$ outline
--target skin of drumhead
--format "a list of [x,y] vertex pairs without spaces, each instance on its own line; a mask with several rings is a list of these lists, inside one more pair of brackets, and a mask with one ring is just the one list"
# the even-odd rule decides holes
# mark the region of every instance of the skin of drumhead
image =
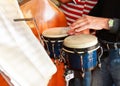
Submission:
[[50,28],[44,31],[42,34],[44,37],[55,38],[60,37],[64,37],[68,35],[67,33],[69,29],[69,27],[53,27],[55,28]]
[[93,35],[87,34],[78,34],[80,35],[75,35],[69,36],[65,38],[63,43],[64,45],[65,46],[69,48],[86,48],[96,45],[98,42],[97,37]]

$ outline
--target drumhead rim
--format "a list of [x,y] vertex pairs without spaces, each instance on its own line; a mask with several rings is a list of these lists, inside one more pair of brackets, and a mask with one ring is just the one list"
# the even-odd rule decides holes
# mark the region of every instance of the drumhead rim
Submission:
[[73,35],[69,36],[64,39],[63,45],[70,48],[88,48],[88,47],[96,45],[98,42],[97,37],[90,34],[82,34],[78,35]]
[[[65,37],[68,36],[67,32],[69,29],[69,27],[52,27],[54,28],[50,28],[44,31],[42,34],[44,37],[53,38]],[[60,30],[58,31],[62,30],[65,31],[60,33],[62,34],[51,34],[48,32],[53,31],[53,32],[57,30],[58,30]],[[65,32],[66,32],[66,33],[65,34]]]
[[83,49],[77,48],[70,48],[63,45],[62,51],[63,50],[67,52],[72,53],[78,52],[76,53],[82,53],[91,52],[97,50],[99,47],[100,49],[100,44],[98,42],[96,45],[86,48],[81,48]]
[[44,35],[44,37],[52,38],[56,38],[65,37],[69,35],[67,34],[62,35],[64,34],[60,35],[51,35],[47,36],[49,35]]

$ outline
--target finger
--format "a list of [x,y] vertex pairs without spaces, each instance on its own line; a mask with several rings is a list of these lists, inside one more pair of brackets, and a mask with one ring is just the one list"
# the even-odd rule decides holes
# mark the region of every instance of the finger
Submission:
[[74,35],[75,33],[76,32],[72,29],[70,29],[70,31],[69,29],[67,33],[70,35]]
[[82,31],[78,32],[76,32],[75,35],[84,34],[84,32]]
[[88,22],[84,20],[83,20],[81,21],[80,21],[71,25],[71,27],[70,25],[71,29],[75,29],[80,28],[88,24]]
[[79,23],[73,26],[71,26],[71,29],[75,29],[74,30],[82,27],[88,24],[87,22],[83,22]]
[[75,32],[79,32],[87,29],[90,27],[87,25],[85,25],[83,26],[76,29],[75,28]]
[[77,25],[83,23],[81,22],[85,22],[85,19],[83,18],[79,18],[79,19],[72,23],[70,26],[73,28]]

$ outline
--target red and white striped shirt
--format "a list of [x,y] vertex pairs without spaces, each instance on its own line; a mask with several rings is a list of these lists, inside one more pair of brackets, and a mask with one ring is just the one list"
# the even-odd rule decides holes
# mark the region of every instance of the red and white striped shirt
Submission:
[[97,0],[93,0],[83,1],[77,0],[73,0],[73,2],[64,4],[61,4],[60,8],[61,8],[65,15],[67,20],[68,25],[70,25],[72,23],[77,19],[84,15],[88,14],[90,11],[94,6],[97,2]]

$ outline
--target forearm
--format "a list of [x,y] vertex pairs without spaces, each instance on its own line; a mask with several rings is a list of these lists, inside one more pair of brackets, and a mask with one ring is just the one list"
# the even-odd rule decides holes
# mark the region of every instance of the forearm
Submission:
[[[110,33],[118,33],[116,32],[120,31],[120,19],[114,18],[99,18],[100,21],[101,19],[101,24],[99,21],[99,23],[101,26],[101,28],[105,29],[110,31]],[[103,22],[103,23],[102,24],[102,22]]]

